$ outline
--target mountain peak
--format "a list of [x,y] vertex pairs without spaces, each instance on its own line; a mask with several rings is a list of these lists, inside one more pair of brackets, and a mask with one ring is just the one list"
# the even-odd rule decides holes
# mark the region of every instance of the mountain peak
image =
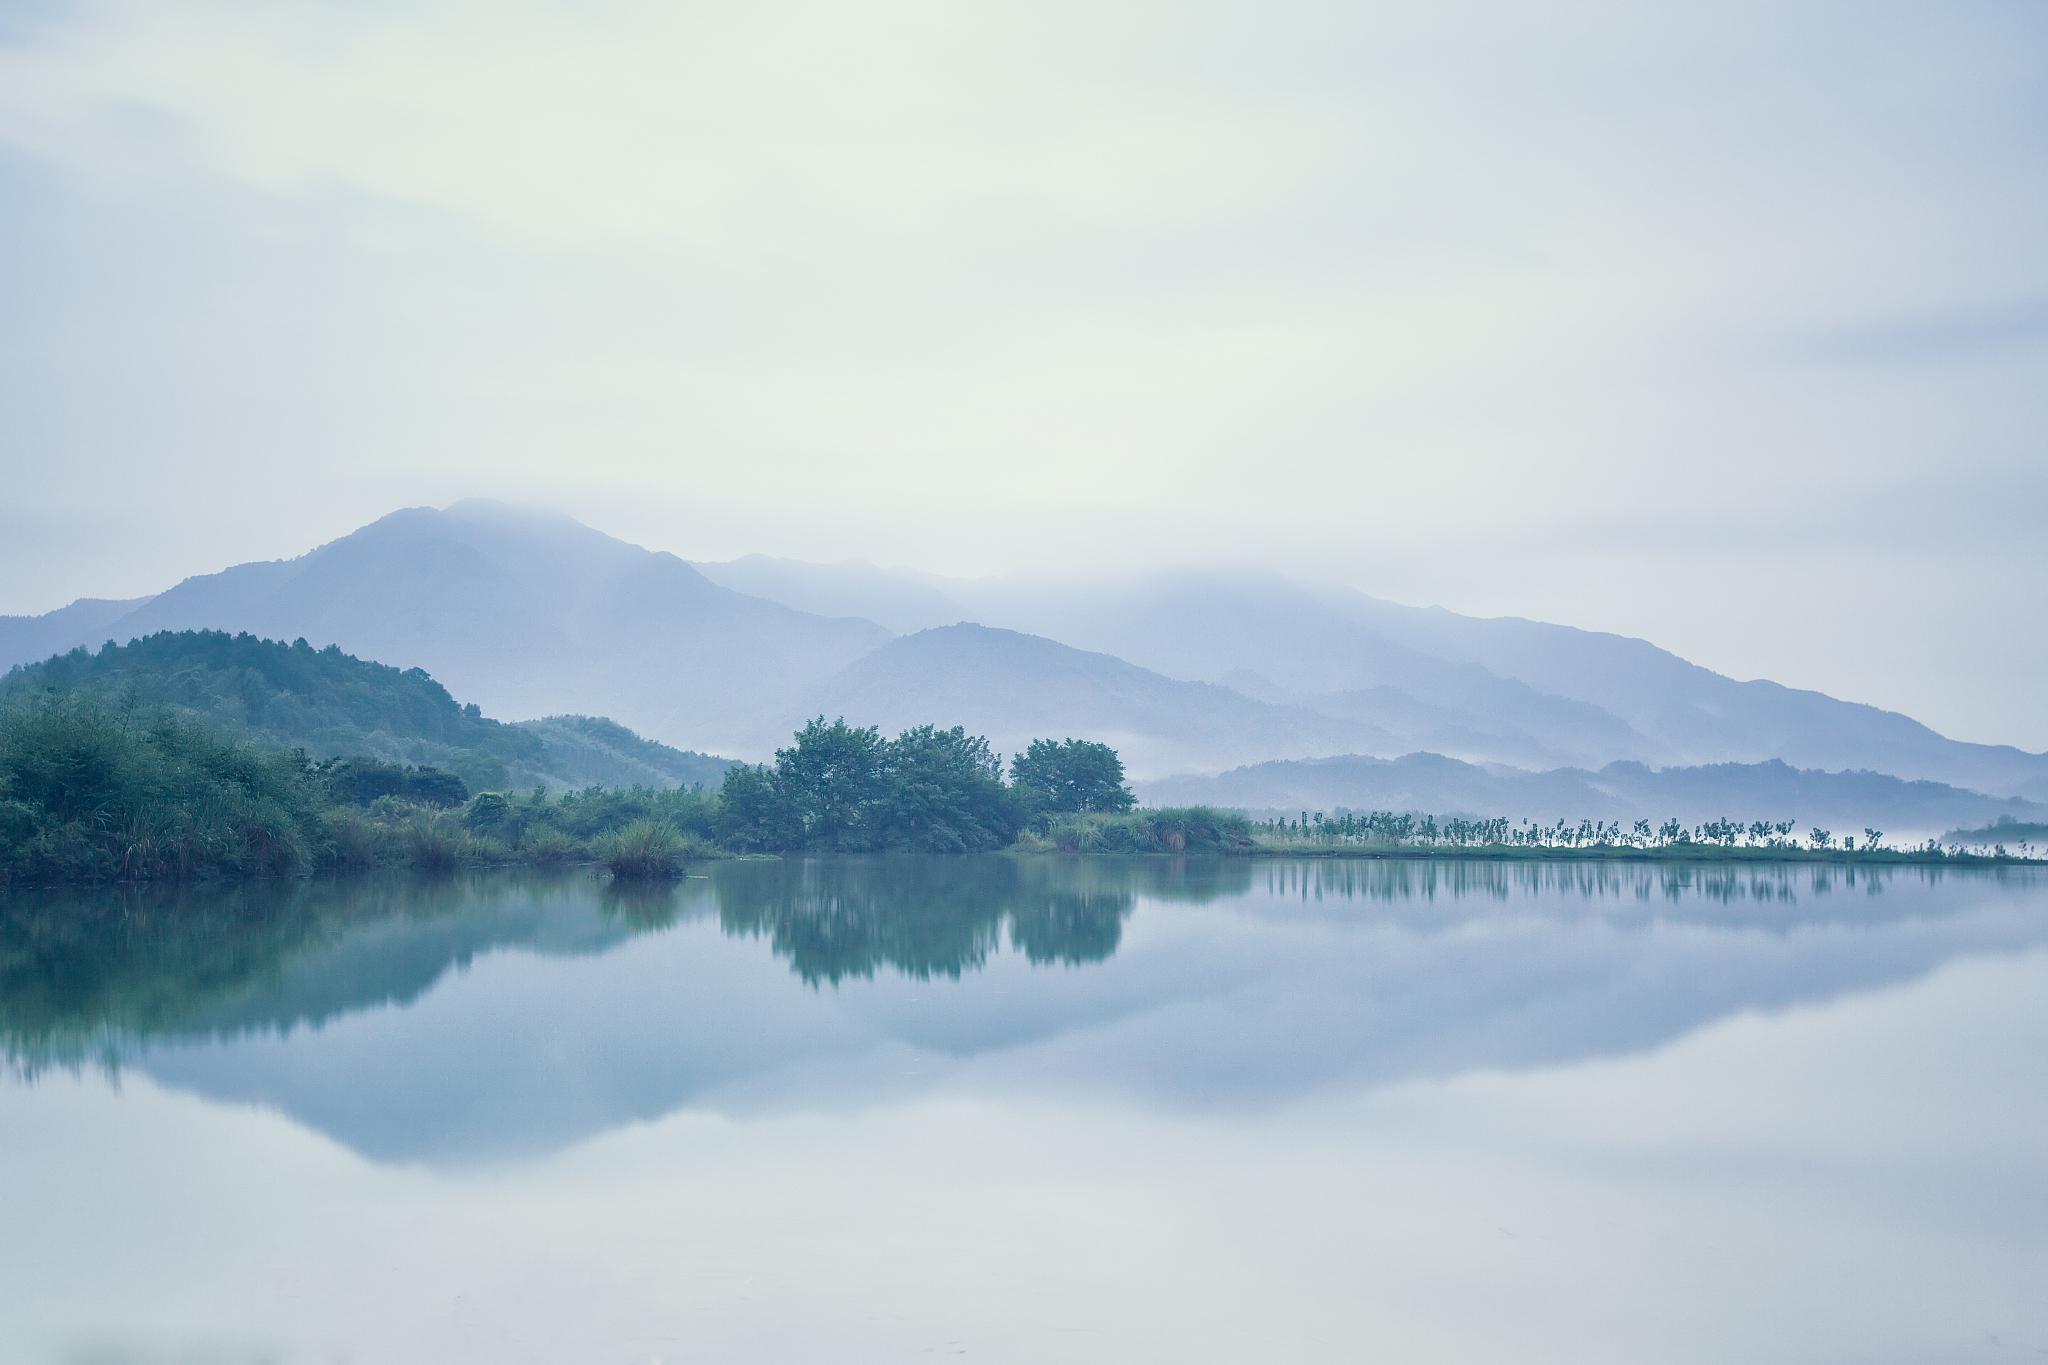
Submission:
[[[493,523],[502,525],[571,528],[590,534],[601,534],[570,515],[555,509],[514,501],[482,497],[465,497],[437,510],[442,516],[456,520]],[[422,508],[413,510],[432,512],[438,509]]]

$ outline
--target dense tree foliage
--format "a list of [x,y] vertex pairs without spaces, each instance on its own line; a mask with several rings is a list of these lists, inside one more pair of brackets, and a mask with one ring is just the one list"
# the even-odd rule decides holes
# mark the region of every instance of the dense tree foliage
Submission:
[[368,807],[383,798],[439,807],[460,806],[470,799],[469,789],[459,776],[433,768],[362,758],[328,760],[316,768],[331,801]]
[[1136,798],[1126,784],[1123,765],[1117,752],[1107,744],[1070,738],[1060,741],[1036,739],[1011,764],[1012,782],[1034,816],[1127,811],[1135,806]]
[[369,760],[309,761],[303,753],[254,744],[169,710],[115,706],[92,694],[44,692],[0,707],[0,882],[40,883],[230,877],[393,865],[436,868],[485,863],[583,861],[627,851],[626,834],[639,835],[640,868],[671,871],[683,856],[709,851],[717,795],[671,788],[590,789],[553,796],[538,787],[518,796],[486,791],[471,798],[450,774]]
[[1019,804],[1002,779],[1002,763],[983,737],[967,735],[960,727],[943,730],[927,725],[905,731],[885,748],[878,813],[881,845],[927,852],[959,852],[1000,847],[1013,841],[1023,822]]
[[0,878],[41,881],[263,874],[296,871],[309,865],[321,841],[318,792],[299,757],[227,739],[206,727],[167,713],[145,715],[115,710],[90,697],[52,695],[0,710]]
[[925,852],[962,852],[1002,847],[1012,841],[1023,824],[1023,808],[1002,778],[1002,764],[983,739],[958,728],[916,727],[889,741],[876,730],[818,718],[799,731],[792,745],[777,752],[773,765],[731,769],[722,788],[721,834],[733,846],[749,850],[851,852],[896,849]]

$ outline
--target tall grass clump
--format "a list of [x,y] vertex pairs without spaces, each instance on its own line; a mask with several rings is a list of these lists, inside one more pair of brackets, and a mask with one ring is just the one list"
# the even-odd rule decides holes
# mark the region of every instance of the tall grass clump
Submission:
[[517,851],[523,860],[536,866],[557,867],[583,860],[589,851],[579,842],[561,830],[550,825],[535,825],[524,832],[520,839]]
[[405,865],[424,871],[446,871],[461,867],[508,862],[512,857],[511,851],[500,841],[476,833],[465,826],[459,815],[435,809],[414,810],[401,826],[400,839],[401,858]]
[[673,878],[680,875],[686,859],[694,854],[701,857],[703,849],[701,841],[687,837],[665,821],[642,818],[600,837],[595,844],[596,857],[616,878],[627,879]]
[[376,820],[358,807],[342,806],[321,812],[322,851],[318,862],[324,867],[342,871],[362,870],[386,865],[396,860],[394,840],[388,823]]

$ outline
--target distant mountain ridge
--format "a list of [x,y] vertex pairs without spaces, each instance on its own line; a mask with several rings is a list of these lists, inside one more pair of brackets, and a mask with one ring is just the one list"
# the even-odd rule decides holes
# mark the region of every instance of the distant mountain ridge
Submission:
[[1935,780],[1978,790],[2048,800],[2048,756],[2017,748],[1952,740],[1903,714],[1765,680],[1738,681],[1716,673],[1639,639],[1516,618],[1470,618],[1438,608],[1398,607],[1345,589],[1330,594],[1346,611],[1401,643],[1455,662],[1473,664],[1541,689],[1599,705],[1664,745],[1663,763],[1759,762],[1777,758],[1798,767],[1825,769],[1870,768],[1908,778]]
[[[1672,767],[1781,759],[1797,767],[1832,770],[1865,768],[1998,794],[2048,801],[2048,755],[1949,739],[1905,715],[1770,682],[1729,679],[1638,639],[1513,618],[1478,618],[1385,602],[1348,588],[1306,585],[1267,574],[1161,573],[1130,580],[1043,584],[1028,580],[941,580],[906,574],[934,615],[1023,631],[1119,657],[1174,678],[1222,683],[1255,696],[1372,726],[1394,737],[1390,748],[1359,747],[1386,756],[1419,750],[1524,767],[1601,766],[1621,759]],[[861,610],[860,587],[891,593],[889,572],[865,565],[849,580],[834,566],[783,561],[751,579],[758,589],[812,599],[830,590],[845,610]],[[705,566],[708,574],[740,579],[735,563]],[[887,595],[893,610],[909,599]]]
[[1867,823],[1910,838],[1927,837],[1961,824],[1985,823],[2002,815],[2048,815],[2048,805],[1866,771],[1827,772],[1799,769],[1779,761],[1657,769],[1621,761],[1594,771],[1569,768],[1538,772],[1470,764],[1434,754],[1411,754],[1393,760],[1354,755],[1253,764],[1212,776],[1169,778],[1138,785],[1140,797],[1151,804],[1214,804],[1261,812],[1394,810],[1554,823],[1557,819],[1678,819],[1691,824],[1719,818],[1789,820],[1855,834]]
[[96,645],[121,633],[120,623],[151,601],[149,597],[121,600],[85,598],[40,616],[0,616],[0,673],[15,665],[35,662],[86,645]]
[[828,619],[718,587],[680,559],[615,540],[562,515],[470,500],[445,509],[405,508],[295,559],[247,564],[187,580],[109,620],[94,617],[66,641],[50,642],[49,617],[0,620],[0,666],[32,661],[60,648],[133,638],[162,630],[216,629],[284,640],[300,638],[401,667],[418,667],[494,715],[519,720],[564,712],[607,716],[647,736],[691,748],[724,753],[755,729],[759,709],[886,641],[889,633],[868,621]]
[[1261,702],[1219,685],[1173,679],[1107,654],[1079,650],[1046,638],[971,624],[957,624],[901,637],[852,663],[804,696],[801,713],[837,716],[894,731],[928,720],[985,735],[999,752],[1018,753],[1034,738],[1089,738],[1113,745],[1134,774],[1160,774],[1229,756],[1310,755],[1362,741],[1388,742],[1386,732],[1303,709]]
[[[213,628],[308,642],[427,672],[496,716],[524,720],[562,712],[607,716],[641,734],[679,746],[761,760],[805,717],[845,707],[850,720],[971,725],[1003,745],[1032,732],[1123,736],[1138,774],[1219,770],[1263,759],[1422,752],[1537,771],[1637,762],[1665,768],[1781,760],[1798,769],[1877,771],[2000,795],[2048,801],[2048,755],[1950,740],[1905,716],[1777,684],[1730,680],[1640,640],[1509,618],[1475,619],[1256,573],[1162,573],[1132,580],[947,579],[856,562],[826,565],[760,557],[699,565],[613,539],[556,513],[474,501],[399,511],[295,559],[241,565],[130,603],[84,601],[40,617],[0,618],[0,666],[163,629]],[[965,625],[1000,633],[905,640]]]

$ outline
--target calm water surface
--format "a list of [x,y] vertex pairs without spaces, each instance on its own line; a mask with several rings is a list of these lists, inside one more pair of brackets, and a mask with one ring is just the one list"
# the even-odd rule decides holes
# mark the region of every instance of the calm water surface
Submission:
[[672,889],[625,894],[588,875],[369,880],[167,895],[57,895],[0,900],[0,1362],[189,1362],[1118,1361],[2048,1361],[2048,879],[2034,871],[1972,872],[994,859],[722,863]]

